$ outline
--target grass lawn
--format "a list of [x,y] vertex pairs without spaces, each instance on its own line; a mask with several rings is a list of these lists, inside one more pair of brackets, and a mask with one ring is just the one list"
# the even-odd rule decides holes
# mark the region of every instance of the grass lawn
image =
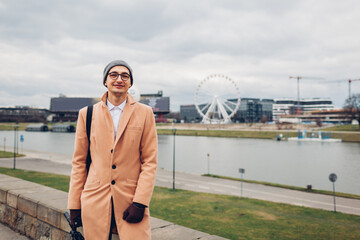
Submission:
[[[211,234],[217,235],[231,239],[350,239],[359,239],[360,235],[360,216],[332,212],[264,201],[245,198],[241,199],[237,197],[222,195],[200,193],[183,190],[179,190],[173,191],[170,189],[159,187],[155,187],[151,203],[151,215],[174,223]],[[69,177],[60,175],[42,173],[31,171],[15,170],[4,168],[0,168],[0,173],[6,174],[52,187],[64,191],[68,191]]]
[[[251,138],[270,139],[274,139],[281,133],[285,136],[293,137],[297,136],[297,133],[293,132],[289,133],[278,131],[280,132],[260,131],[243,131],[221,130],[189,130],[177,129],[176,131],[176,135],[195,136],[200,136],[221,137],[225,137],[246,138]],[[171,135],[173,134],[172,129],[157,129],[157,133],[159,134],[166,135]]]
[[359,125],[341,125],[337,126],[324,129],[327,131],[347,131],[360,132],[360,128]]
[[[293,186],[267,182],[244,179],[243,178],[243,182],[253,183],[282,188],[300,191],[315,193],[318,193],[328,195],[333,195],[333,192],[324,190],[313,189],[310,191],[306,189],[308,188]],[[360,195],[351,194],[347,193],[336,192],[335,195],[339,197],[351,198],[356,199],[360,199]],[[206,176],[211,177],[225,179],[233,180],[237,181],[241,181],[241,179],[239,178],[230,177],[217,175],[213,174],[204,174],[201,176]]]
[[[0,151],[0,158],[9,158],[14,156],[14,154],[15,153],[11,152]],[[17,158],[18,157],[26,156],[24,154],[16,154]]]

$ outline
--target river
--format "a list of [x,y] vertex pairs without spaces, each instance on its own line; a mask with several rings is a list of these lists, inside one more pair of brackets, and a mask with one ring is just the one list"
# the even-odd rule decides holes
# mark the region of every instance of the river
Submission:
[[[338,178],[335,184],[336,191],[360,195],[360,143],[330,143],[285,141],[279,142],[272,140],[235,138],[175,136],[175,151],[176,171],[200,174],[209,173],[240,178],[239,168],[245,169],[244,178],[254,180],[304,187],[311,184],[315,189],[332,190],[332,183],[328,180],[329,173],[336,173]],[[74,133],[32,132],[20,131],[18,136],[23,135],[24,142],[19,144],[20,153],[22,148],[32,150],[65,154],[71,156],[73,152],[74,142]],[[173,163],[173,136],[165,135],[158,135],[159,150],[158,167],[172,171]],[[6,137],[6,151],[13,151],[14,137],[14,131],[0,131],[1,150]]]

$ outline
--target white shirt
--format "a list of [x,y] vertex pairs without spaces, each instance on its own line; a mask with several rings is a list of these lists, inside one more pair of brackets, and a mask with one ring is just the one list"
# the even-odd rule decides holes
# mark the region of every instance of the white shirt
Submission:
[[124,101],[124,102],[117,106],[114,106],[107,98],[107,106],[109,110],[112,117],[113,122],[115,131],[115,139],[116,137],[116,136],[119,124],[120,119],[124,108],[126,104],[127,100]]

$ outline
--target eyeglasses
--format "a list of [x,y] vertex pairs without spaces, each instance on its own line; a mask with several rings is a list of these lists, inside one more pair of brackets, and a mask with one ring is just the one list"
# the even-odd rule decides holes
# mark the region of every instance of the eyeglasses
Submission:
[[130,79],[130,75],[125,73],[122,73],[120,74],[116,72],[112,72],[108,74],[112,80],[117,80],[119,76],[121,76],[121,80],[124,81],[128,81]]

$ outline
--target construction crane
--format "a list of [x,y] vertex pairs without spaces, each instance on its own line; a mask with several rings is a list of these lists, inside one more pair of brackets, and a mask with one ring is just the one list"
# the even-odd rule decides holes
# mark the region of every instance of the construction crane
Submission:
[[339,79],[341,80],[336,80],[326,81],[323,83],[344,83],[346,80],[348,83],[348,89],[349,99],[351,99],[351,83],[355,81],[360,81],[360,79]]
[[351,82],[358,81],[360,81],[360,79],[350,79],[348,80],[349,86],[349,99],[351,99]]
[[289,79],[297,79],[297,106],[298,104],[297,108],[298,107],[297,111],[299,111],[300,99],[300,79],[322,79],[324,78],[313,77],[309,77],[293,76],[289,76]]

